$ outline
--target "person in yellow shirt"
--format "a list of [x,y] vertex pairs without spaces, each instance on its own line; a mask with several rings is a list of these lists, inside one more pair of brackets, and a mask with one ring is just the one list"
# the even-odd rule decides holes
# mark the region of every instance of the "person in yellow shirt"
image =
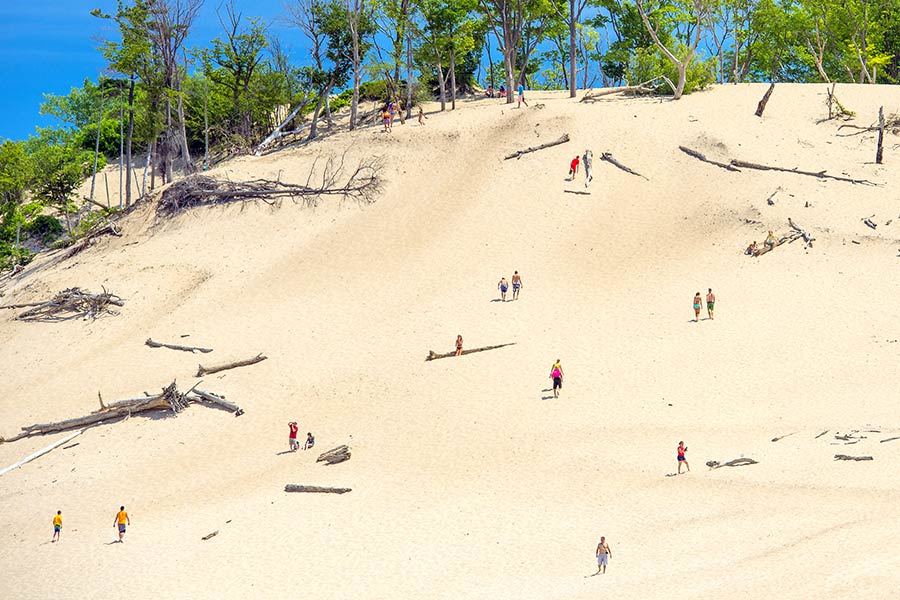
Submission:
[[119,542],[124,542],[123,538],[126,531],[126,524],[130,526],[130,520],[124,506],[121,506],[119,511],[116,516],[115,524],[113,525],[118,527],[119,537]]
[[61,511],[58,511],[53,520],[54,531],[51,543],[59,541],[61,530],[62,522]]

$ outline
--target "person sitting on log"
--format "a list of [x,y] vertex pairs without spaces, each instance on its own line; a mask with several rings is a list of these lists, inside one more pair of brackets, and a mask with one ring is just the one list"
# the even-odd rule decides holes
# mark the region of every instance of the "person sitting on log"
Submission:
[[314,437],[309,431],[307,434],[307,438],[305,443],[303,449],[306,450],[313,448],[315,441]]
[[456,346],[456,351],[455,356],[461,356],[463,351],[463,339],[461,335],[457,335]]
[[758,246],[756,241],[753,241],[748,247],[745,252],[746,255],[757,256],[759,255],[759,251]]
[[769,250],[773,249],[776,244],[776,240],[773,234],[772,230],[769,230],[766,238],[764,242],[765,247]]

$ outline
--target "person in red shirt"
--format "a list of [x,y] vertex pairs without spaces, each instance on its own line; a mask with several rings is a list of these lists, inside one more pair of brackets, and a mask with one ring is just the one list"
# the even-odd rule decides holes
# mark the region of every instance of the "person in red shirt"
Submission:
[[571,180],[574,180],[574,178],[577,173],[578,168],[580,160],[578,156],[577,156],[571,161],[570,166],[569,175]]
[[299,449],[299,444],[297,440],[298,426],[296,422],[290,422],[289,425],[290,432],[289,437],[289,445],[291,451],[295,451]]
[[690,470],[689,464],[685,456],[685,452],[687,451],[687,447],[685,446],[683,441],[680,441],[677,450],[678,470],[678,474],[681,474],[681,468],[683,463],[687,468],[687,472],[691,471]]

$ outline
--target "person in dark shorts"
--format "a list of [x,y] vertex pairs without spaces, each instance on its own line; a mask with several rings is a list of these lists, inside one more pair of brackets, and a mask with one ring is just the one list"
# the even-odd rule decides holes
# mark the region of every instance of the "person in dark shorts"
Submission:
[[126,532],[126,525],[130,525],[130,519],[126,511],[124,506],[121,506],[119,511],[116,516],[114,524],[118,529],[119,538],[119,542],[124,543],[124,535]]
[[463,351],[463,339],[461,335],[457,335],[456,346],[456,351],[455,356],[461,356]]
[[517,301],[519,292],[523,284],[521,277],[518,273],[518,271],[515,271],[511,279],[512,289],[512,299]]
[[313,447],[315,443],[315,439],[311,432],[307,432],[307,438],[303,449],[306,450],[313,448]]
[[690,470],[689,464],[685,456],[687,449],[683,441],[680,441],[677,450],[678,470],[678,474],[681,474],[682,463],[687,467],[687,472],[691,471]]
[[505,277],[501,277],[501,279],[498,283],[498,288],[501,293],[501,299],[504,303],[506,300],[506,295],[508,288],[508,283]]
[[553,388],[554,398],[558,398],[559,392],[561,390],[564,373],[561,367],[560,359],[558,359],[553,365],[551,369],[550,377],[553,381]]

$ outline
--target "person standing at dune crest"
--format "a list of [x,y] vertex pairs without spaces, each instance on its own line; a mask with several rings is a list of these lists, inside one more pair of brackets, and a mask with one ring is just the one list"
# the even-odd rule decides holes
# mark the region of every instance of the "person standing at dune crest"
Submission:
[[690,472],[690,467],[685,455],[687,448],[684,444],[684,442],[680,440],[677,450],[678,474],[681,474],[682,463],[687,467],[687,472]]
[[130,526],[130,518],[125,510],[125,506],[121,506],[119,511],[116,516],[114,526],[118,528],[119,540],[120,544],[124,542],[124,536],[126,532],[126,525]]
[[511,279],[512,287],[513,288],[512,297],[513,300],[517,300],[519,295],[519,291],[523,285],[521,277],[518,273],[518,271],[515,271]]

